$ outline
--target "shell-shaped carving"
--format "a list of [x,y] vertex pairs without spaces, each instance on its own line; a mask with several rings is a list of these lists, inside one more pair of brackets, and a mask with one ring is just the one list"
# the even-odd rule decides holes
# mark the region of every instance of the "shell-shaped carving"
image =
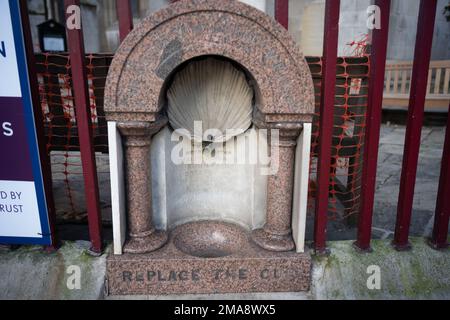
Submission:
[[[168,101],[168,115],[171,126],[175,129],[185,129],[189,131],[189,136],[197,141],[205,141],[216,142],[225,141],[236,135],[245,131],[251,126],[252,118],[252,109],[253,92],[243,72],[239,70],[229,62],[210,57],[202,60],[190,62],[186,67],[175,74],[173,82],[167,93]],[[201,121],[202,128],[199,133],[199,126],[194,130],[194,121]]]

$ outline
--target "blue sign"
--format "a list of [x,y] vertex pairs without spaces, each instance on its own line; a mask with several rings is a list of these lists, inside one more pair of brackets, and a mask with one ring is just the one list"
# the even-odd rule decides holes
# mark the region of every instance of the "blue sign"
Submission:
[[40,161],[28,72],[27,59],[22,28],[19,0],[0,0],[0,151],[0,244],[28,244],[51,245],[51,240],[47,207]]

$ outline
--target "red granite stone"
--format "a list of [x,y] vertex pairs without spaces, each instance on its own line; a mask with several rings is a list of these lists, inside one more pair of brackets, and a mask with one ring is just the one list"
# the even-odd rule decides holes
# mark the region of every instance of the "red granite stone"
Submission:
[[[291,227],[295,145],[304,122],[311,122],[314,111],[314,89],[309,69],[302,54],[286,30],[263,12],[237,1],[201,0],[181,0],[147,17],[128,36],[117,51],[110,68],[105,91],[105,110],[108,121],[117,121],[125,141],[127,177],[129,238],[125,246],[125,255],[109,256],[107,262],[108,291],[112,294],[153,294],[300,291],[309,290],[311,262],[309,254],[295,254]],[[149,217],[151,196],[149,154],[151,134],[142,135],[144,128],[156,126],[164,120],[167,87],[174,72],[183,64],[192,59],[208,55],[219,56],[233,61],[245,71],[255,92],[253,124],[258,128],[280,129],[279,170],[268,180],[267,221],[262,230],[247,230],[222,222],[213,221],[189,223],[174,230],[165,245],[167,233],[155,230]]]
[[286,30],[269,16],[254,8],[238,1],[198,0],[181,0],[147,17],[132,31],[119,48],[110,67],[105,93],[105,109],[108,120],[119,121],[131,120],[138,121],[152,121],[152,114],[158,113],[164,106],[164,84],[174,70],[184,62],[196,57],[208,55],[216,55],[228,58],[240,64],[254,80],[257,108],[269,122],[273,121],[282,122],[303,121],[310,122],[314,111],[314,93],[312,79],[306,61],[295,43]]
[[[256,292],[289,292],[308,291],[310,286],[310,279],[311,259],[309,254],[298,254],[294,252],[273,252],[262,249],[251,241],[248,231],[227,223],[206,221],[190,223],[177,228],[172,234],[168,244],[160,250],[151,253],[138,255],[126,254],[119,256],[109,256],[107,260],[107,288],[110,295],[153,295],[197,293],[233,293]],[[184,239],[189,243],[198,243],[199,239],[203,238],[204,250],[198,247],[193,251],[196,256],[184,252],[178,249],[177,238],[181,235],[190,239]],[[222,243],[215,241],[212,237],[228,239],[228,243]]]

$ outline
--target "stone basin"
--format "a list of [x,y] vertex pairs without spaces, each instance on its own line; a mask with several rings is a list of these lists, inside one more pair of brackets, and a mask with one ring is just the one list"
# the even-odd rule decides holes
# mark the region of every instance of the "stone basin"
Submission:
[[186,254],[197,257],[206,258],[218,258],[228,256],[238,252],[248,244],[248,232],[243,228],[235,224],[225,222],[207,221],[199,221],[195,222],[190,222],[176,227],[173,232],[173,243],[177,249]]

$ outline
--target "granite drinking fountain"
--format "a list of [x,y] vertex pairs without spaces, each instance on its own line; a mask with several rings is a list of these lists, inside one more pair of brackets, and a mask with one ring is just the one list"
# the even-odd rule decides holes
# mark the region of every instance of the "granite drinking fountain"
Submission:
[[[107,260],[107,289],[111,295],[300,291],[309,290],[311,262],[310,254],[304,250],[304,237],[309,169],[311,123],[314,110],[314,94],[311,76],[304,58],[286,30],[263,12],[237,1],[199,0],[181,0],[147,17],[132,31],[119,48],[110,67],[105,93],[105,109],[108,121],[113,219],[114,248]],[[240,150],[253,150],[251,145],[271,161],[235,161]],[[223,156],[224,162],[216,161]]]

